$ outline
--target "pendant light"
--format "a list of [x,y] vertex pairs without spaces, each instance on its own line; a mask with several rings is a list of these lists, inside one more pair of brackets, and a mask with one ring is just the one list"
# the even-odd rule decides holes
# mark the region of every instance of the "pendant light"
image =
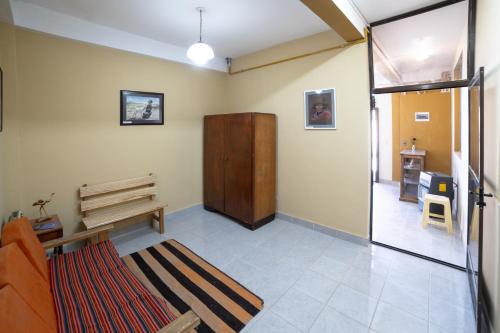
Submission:
[[193,61],[196,65],[202,65],[206,64],[209,60],[214,58],[214,52],[212,48],[207,44],[202,41],[202,24],[203,22],[202,17],[202,13],[206,11],[203,7],[199,7],[195,10],[199,11],[200,19],[200,28],[199,41],[196,43],[190,46],[187,52],[187,57]]

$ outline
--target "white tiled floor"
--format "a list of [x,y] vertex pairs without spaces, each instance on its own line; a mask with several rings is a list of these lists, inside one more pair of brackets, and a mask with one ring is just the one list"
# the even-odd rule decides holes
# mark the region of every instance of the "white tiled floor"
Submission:
[[170,238],[178,240],[231,276],[265,300],[265,308],[245,327],[244,332],[287,332],[333,332],[337,333],[368,332],[429,332],[474,332],[474,322],[465,273],[440,265],[376,246],[361,246],[277,219],[255,231],[250,231],[219,215],[200,210],[196,210],[174,219],[166,218],[166,233],[162,236],[148,227],[113,235],[113,241],[122,256]]
[[461,237],[460,227],[454,219],[453,234],[450,236],[444,228],[433,226],[429,226],[425,229],[421,227],[422,212],[418,209],[418,205],[414,203],[399,201],[399,183],[390,184],[384,183],[374,183],[373,192],[373,240],[434,258],[460,266],[465,268],[466,262],[466,249]]

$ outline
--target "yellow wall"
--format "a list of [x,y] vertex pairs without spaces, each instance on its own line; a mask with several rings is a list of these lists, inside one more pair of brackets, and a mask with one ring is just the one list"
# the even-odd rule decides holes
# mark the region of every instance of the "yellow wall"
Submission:
[[[451,155],[452,143],[451,120],[451,92],[428,91],[421,94],[413,93],[399,94],[393,94],[393,181],[399,181],[401,172],[400,161],[400,151],[406,149],[411,149],[412,143],[412,138],[416,138],[416,145],[417,149],[426,150],[425,170],[442,172],[451,175]],[[430,122],[415,122],[415,112],[429,112],[430,116]]]
[[[55,191],[56,196],[48,208],[49,212],[60,214],[67,234],[79,228],[77,189],[83,184],[123,178],[153,172],[159,176],[160,198],[169,203],[169,212],[202,202],[202,118],[204,114],[251,111],[276,113],[278,117],[278,211],[364,237],[368,237],[369,205],[369,107],[367,47],[363,44],[233,76],[225,74],[20,29],[16,29],[17,51],[17,112],[19,116],[19,145],[20,159],[15,168],[22,176],[17,185],[23,196],[18,205],[28,216],[37,216],[30,203]],[[165,92],[165,126],[119,127],[119,89]],[[331,87],[337,90],[337,130],[304,130],[303,93],[307,90]],[[235,69],[339,44],[343,41],[332,31],[279,46],[247,57],[233,60]]]
[[500,200],[500,135],[499,131],[500,125],[500,47],[497,30],[500,13],[500,0],[479,0],[477,11],[476,50],[476,67],[485,66],[485,103],[484,107],[485,117],[485,178],[486,182],[485,187],[486,192],[492,192],[496,194],[496,198],[486,199],[487,203],[484,213],[483,254],[483,264],[484,276],[491,309],[490,315],[495,327],[495,332],[500,332]]
[[17,74],[16,57],[16,45],[15,30],[13,26],[0,22],[0,66],[3,72],[3,130],[0,135],[0,225],[2,219],[9,215],[11,211],[18,208],[21,200],[21,194],[19,186],[20,180],[18,170],[18,125],[16,109],[16,78]]
[[[64,224],[66,235],[78,228],[79,216],[78,211],[77,188],[84,184],[137,176],[152,172],[159,177],[159,198],[169,204],[168,211],[176,210],[202,202],[202,118],[205,113],[223,112],[226,74],[102,47],[96,46],[24,30],[17,29],[18,93],[17,103],[21,121],[21,138],[20,142],[21,162],[18,166],[23,176],[21,187],[24,197],[21,207],[27,216],[37,216],[30,204],[37,199],[46,197],[52,192],[56,193],[53,202],[48,207],[49,212],[58,213]],[[120,89],[160,92],[165,93],[165,126],[135,126],[119,127],[119,93]]]
[[[366,43],[337,51],[330,52],[235,75],[229,77],[228,94],[229,112],[271,112],[277,114],[278,128],[278,211],[323,225],[364,237],[368,237],[369,221],[369,92],[367,51]],[[304,91],[335,87],[337,96],[337,130],[304,130]],[[284,57],[338,44],[341,39],[331,32],[277,46],[233,61],[233,70],[261,64]]]

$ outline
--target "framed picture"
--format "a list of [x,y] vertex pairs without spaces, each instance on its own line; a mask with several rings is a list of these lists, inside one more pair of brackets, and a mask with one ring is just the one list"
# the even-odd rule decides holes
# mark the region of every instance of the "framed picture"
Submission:
[[415,112],[415,121],[420,122],[429,122],[430,120],[430,113],[428,112]]
[[336,103],[335,88],[325,89],[307,91],[304,92],[305,124],[305,129],[336,129]]
[[0,132],[4,131],[3,130],[3,72],[1,68],[0,69]]
[[120,125],[124,126],[129,125],[164,125],[164,93],[159,93],[141,92],[137,91],[121,90],[120,93]]

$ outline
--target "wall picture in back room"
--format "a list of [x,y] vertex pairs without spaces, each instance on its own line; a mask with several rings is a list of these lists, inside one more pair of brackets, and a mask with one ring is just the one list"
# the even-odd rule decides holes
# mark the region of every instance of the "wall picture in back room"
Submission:
[[332,89],[325,89],[306,91],[304,93],[304,97],[305,129],[336,129],[336,102],[335,89],[331,88]]
[[124,126],[127,125],[164,125],[164,94],[162,93],[141,92],[137,91],[121,90],[120,93],[120,104],[121,108],[120,113],[120,125]]

